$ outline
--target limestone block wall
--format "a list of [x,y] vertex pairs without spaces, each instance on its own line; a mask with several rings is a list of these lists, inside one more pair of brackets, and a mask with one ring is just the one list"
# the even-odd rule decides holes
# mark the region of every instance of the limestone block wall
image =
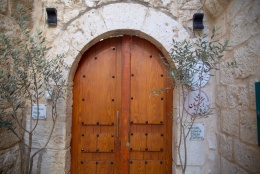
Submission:
[[[66,63],[72,68],[68,71],[64,71],[64,75],[67,79],[69,84],[73,85],[73,77],[82,54],[101,39],[114,35],[131,34],[147,39],[160,49],[168,59],[168,52],[172,46],[172,38],[179,40],[195,37],[192,28],[192,15],[197,12],[205,12],[204,24],[205,28],[203,32],[208,33],[211,26],[215,23],[221,26],[221,32],[220,39],[229,38],[231,47],[221,65],[221,69],[217,73],[203,89],[211,99],[212,107],[218,106],[213,116],[197,122],[205,124],[205,140],[200,142],[189,142],[188,147],[189,156],[187,173],[256,173],[260,171],[258,163],[260,159],[260,151],[256,144],[256,121],[254,97],[254,82],[260,80],[259,72],[260,40],[259,25],[260,21],[259,14],[259,0],[137,0],[36,0],[32,2],[33,7],[32,20],[33,28],[42,30],[47,40],[47,45],[53,47],[49,53],[50,57],[60,54],[64,54],[66,58]],[[38,173],[70,173],[70,149],[73,96],[70,89],[65,100],[60,101],[59,108],[59,118],[50,142],[45,150],[35,157],[34,171]],[[40,147],[46,140],[51,122],[51,118],[48,114],[48,101],[42,100],[47,106],[47,119],[40,121],[34,137],[34,150]],[[0,170],[4,164],[17,165],[18,146],[9,147],[8,143],[4,143],[8,148],[0,151]],[[8,32],[14,31],[12,23],[5,18],[10,14],[11,4],[18,1],[2,0],[0,4],[1,19],[6,26],[0,25],[0,29],[4,28]],[[58,23],[55,27],[47,26],[46,21],[46,7],[52,7],[57,9]],[[241,66],[235,69],[225,68],[224,63],[235,59]],[[178,166],[175,172],[175,165],[173,164],[173,173],[179,173]],[[173,153],[177,150],[173,142]],[[178,163],[174,154],[173,160]]]
[[[223,4],[222,1],[213,1],[207,0],[208,5],[205,7],[212,20],[211,22],[218,24],[221,28],[221,36],[230,40],[230,51],[227,52],[225,59],[222,63],[215,79],[217,83],[216,92],[216,98],[218,119],[219,135],[218,135],[220,159],[220,173],[259,173],[260,169],[259,160],[260,162],[260,147],[257,146],[257,128],[256,117],[255,94],[254,83],[260,80],[260,31],[259,27],[260,23],[260,1],[256,0],[234,0],[227,4]],[[227,68],[227,63],[235,60],[237,63],[239,68]]]
[[[84,1],[80,0],[76,1],[59,1],[48,0],[44,1],[35,1],[33,17],[34,23],[34,27],[42,29],[47,39],[47,44],[53,47],[50,56],[61,53],[65,55],[67,64],[72,68],[69,72],[64,72],[64,76],[68,76],[68,82],[72,84],[75,71],[82,54],[91,46],[98,42],[99,40],[110,36],[126,34],[135,35],[147,39],[159,48],[168,59],[169,57],[168,51],[172,48],[172,38],[179,40],[195,37],[192,28],[192,17],[195,12],[203,12],[203,3],[198,0],[194,0],[190,1],[186,0],[180,1],[173,0],[169,1],[131,1]],[[59,140],[52,141],[42,156],[35,158],[40,160],[40,171],[47,173],[54,171],[58,171],[66,173],[70,171],[70,156],[71,116],[72,96],[68,95],[66,100],[61,107],[62,118],[60,123],[61,127],[57,130],[60,136]],[[204,123],[207,134],[205,136],[205,141],[197,142],[190,142],[189,147],[188,173],[203,173],[213,171],[218,171],[218,155],[216,139],[216,117],[214,116],[199,122]],[[46,17],[45,10],[46,7],[53,7],[57,9],[58,15],[58,25],[55,27],[49,27],[45,22]],[[214,100],[214,91],[210,90],[215,83],[212,79],[210,83],[205,89],[210,97]],[[55,164],[47,162],[54,160],[56,154],[51,151],[54,149],[62,152],[64,158],[58,158]],[[173,162],[173,173],[180,172]],[[175,154],[172,159],[178,164]],[[174,142],[173,153],[177,150]],[[38,143],[39,144],[39,137],[35,137]],[[61,133],[60,129],[66,131]]]
[[[13,173],[19,173],[20,169],[20,150],[19,139],[9,130],[5,128],[0,128],[0,173],[12,174]],[[12,14],[16,12],[16,5],[18,1],[16,0],[1,0],[0,3],[0,30],[1,34],[3,32],[11,36],[9,37],[14,37],[19,36],[19,29],[16,24],[14,20],[10,20],[11,13]],[[0,99],[0,110],[2,109],[6,109],[8,113],[8,110],[12,108],[9,104]],[[12,123],[15,128],[15,130],[18,134],[19,136],[23,136],[23,132],[14,120]],[[28,8],[30,8],[30,4],[26,4],[27,0],[21,0],[20,3],[24,3]],[[2,66],[2,62],[0,62],[0,67]],[[8,117],[11,117],[11,114],[9,114]],[[30,14],[29,10],[28,13]]]

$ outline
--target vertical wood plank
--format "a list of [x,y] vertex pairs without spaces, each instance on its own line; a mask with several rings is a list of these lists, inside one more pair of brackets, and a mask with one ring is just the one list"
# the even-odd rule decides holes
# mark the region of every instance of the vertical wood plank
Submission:
[[121,145],[121,156],[122,158],[121,163],[122,169],[122,173],[128,173],[129,171],[129,147],[126,146],[127,143],[129,143],[129,126],[130,106],[130,85],[131,59],[130,55],[131,47],[131,37],[129,36],[123,36],[122,41],[122,95],[122,114],[120,128],[122,136]]

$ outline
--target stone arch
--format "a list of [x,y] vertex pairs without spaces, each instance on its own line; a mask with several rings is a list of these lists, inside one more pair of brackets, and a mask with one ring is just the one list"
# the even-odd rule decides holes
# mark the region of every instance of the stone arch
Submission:
[[[105,5],[95,9],[92,9],[81,14],[72,20],[65,28],[64,32],[57,37],[52,46],[52,50],[53,54],[64,54],[66,58],[66,62],[70,68],[70,70],[63,73],[69,83],[73,83],[73,78],[79,62],[83,53],[90,47],[98,42],[102,39],[112,36],[122,35],[125,34],[138,36],[149,41],[157,47],[165,56],[169,58],[168,52],[171,48],[173,38],[177,40],[182,40],[189,37],[189,35],[181,24],[177,22],[174,18],[167,14],[154,8],[135,3],[115,3],[111,4]],[[62,146],[66,149],[70,147],[71,132],[72,102],[72,91],[68,91],[67,99],[65,105],[67,107],[61,108],[61,109],[64,114],[66,122],[66,129],[63,136],[66,140]],[[67,157],[65,164],[67,169],[70,165],[70,161]]]

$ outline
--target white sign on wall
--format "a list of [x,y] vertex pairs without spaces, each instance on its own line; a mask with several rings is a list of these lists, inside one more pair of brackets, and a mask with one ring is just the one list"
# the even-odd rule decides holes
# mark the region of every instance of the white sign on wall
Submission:
[[204,124],[193,124],[190,131],[190,140],[192,140],[203,141],[204,139]]
[[39,116],[37,113],[37,106],[35,103],[32,107],[32,117],[33,119],[37,119],[38,116],[38,119],[46,119],[46,105],[45,104],[41,104],[37,105],[39,106],[39,112],[38,110]]

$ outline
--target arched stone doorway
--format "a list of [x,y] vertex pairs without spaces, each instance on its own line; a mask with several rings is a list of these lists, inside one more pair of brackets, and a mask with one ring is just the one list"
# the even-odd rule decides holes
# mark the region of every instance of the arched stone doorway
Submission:
[[172,173],[172,90],[164,91],[157,95],[149,95],[152,90],[169,87],[170,83],[163,62],[161,58],[162,54],[157,48],[148,41],[134,36],[121,36],[103,40],[93,46],[83,54],[74,78],[73,96],[72,141],[71,155],[72,157],[72,173],[133,173]]
[[[71,69],[68,71],[64,71],[64,76],[67,77],[68,82],[73,87],[73,79],[80,60],[84,52],[104,38],[108,38],[112,36],[127,35],[137,36],[145,39],[149,41],[159,49],[166,58],[169,58],[168,52],[172,46],[172,39],[181,40],[189,37],[189,35],[181,24],[180,24],[173,18],[165,13],[152,8],[150,8],[140,4],[126,3],[116,3],[112,4],[109,4],[99,8],[89,10],[78,17],[68,25],[66,27],[64,32],[58,36],[52,46],[52,52],[54,55],[59,54],[63,54],[66,58],[66,62]],[[70,151],[71,134],[72,112],[73,99],[72,89],[68,91],[65,106],[60,108],[60,112],[63,113],[59,124],[64,125],[64,129],[67,130],[59,133],[61,137],[59,142],[55,142],[55,148],[60,148],[59,152],[64,158],[62,162],[66,172],[70,171],[70,161],[71,156]],[[119,9],[125,9],[125,8],[129,9],[122,13]],[[108,11],[114,11],[108,17],[107,13]],[[138,14],[138,20],[136,20],[137,15],[131,15],[135,13]]]

